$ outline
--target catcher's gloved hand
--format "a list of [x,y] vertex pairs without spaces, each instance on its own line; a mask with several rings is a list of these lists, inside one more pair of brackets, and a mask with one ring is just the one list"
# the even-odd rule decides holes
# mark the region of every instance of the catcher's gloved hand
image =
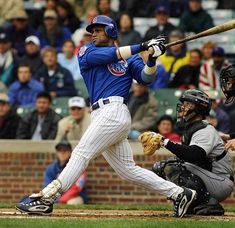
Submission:
[[160,44],[164,46],[164,44],[166,37],[165,35],[161,35],[157,37],[145,42],[141,43],[141,50],[144,51],[148,50],[149,48]]
[[160,134],[153,132],[143,132],[138,138],[140,142],[141,142],[143,147],[143,151],[145,155],[150,155],[154,154],[156,150],[161,149],[159,148],[163,145],[164,137]]

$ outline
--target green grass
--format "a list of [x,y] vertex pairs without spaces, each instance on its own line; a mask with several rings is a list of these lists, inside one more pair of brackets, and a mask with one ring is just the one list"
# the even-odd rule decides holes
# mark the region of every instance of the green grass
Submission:
[[223,227],[224,228],[235,227],[235,222],[229,221],[213,221],[207,222],[197,221],[197,222],[189,220],[185,221],[183,219],[179,220],[169,221],[145,220],[135,220],[131,219],[127,220],[122,219],[118,220],[118,219],[113,220],[109,219],[105,220],[68,220],[70,219],[64,220],[61,219],[57,220],[35,219],[12,219],[0,219],[0,228],[9,228],[13,227],[22,228],[31,228],[29,227],[38,228],[56,228],[60,227],[65,228],[77,227],[88,228],[126,228],[124,227],[131,228],[140,228],[145,227],[149,228],[153,227],[168,228],[189,228],[187,227],[194,228],[219,228]]

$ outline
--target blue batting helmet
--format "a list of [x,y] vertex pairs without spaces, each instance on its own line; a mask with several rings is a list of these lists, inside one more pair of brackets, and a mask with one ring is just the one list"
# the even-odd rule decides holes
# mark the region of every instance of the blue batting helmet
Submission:
[[97,25],[104,25],[105,27],[105,33],[111,38],[117,38],[117,26],[116,22],[109,17],[107,16],[102,15],[98,15],[92,20],[91,24],[86,27],[86,30],[91,33],[93,27]]

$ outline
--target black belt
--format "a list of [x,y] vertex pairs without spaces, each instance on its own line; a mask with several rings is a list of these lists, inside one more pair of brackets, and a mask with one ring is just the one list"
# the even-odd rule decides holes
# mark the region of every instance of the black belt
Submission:
[[[96,110],[96,109],[100,108],[100,106],[98,102],[94,103],[91,107],[92,111]],[[102,101],[104,105],[111,103],[110,99],[108,98],[104,99]],[[125,99],[123,99],[123,103],[126,104],[127,104],[127,100]]]
[[234,178],[235,177],[231,176],[228,178],[233,182],[234,182]]
[[222,159],[224,156],[225,158],[225,156],[227,153],[224,149],[223,153],[215,157],[215,160],[218,161]]

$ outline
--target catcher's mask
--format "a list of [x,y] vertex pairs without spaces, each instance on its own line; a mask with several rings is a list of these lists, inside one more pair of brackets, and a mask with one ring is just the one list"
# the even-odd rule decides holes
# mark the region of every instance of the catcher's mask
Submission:
[[226,102],[226,104],[231,102],[234,101],[235,97],[235,65],[230,65],[229,67],[223,68],[220,74],[220,82],[222,90],[226,98],[225,104]]
[[200,115],[204,118],[209,114],[211,107],[211,100],[207,94],[199,90],[194,89],[192,90],[188,90],[183,93],[179,99],[181,103],[178,103],[176,108],[177,114],[177,122],[187,122],[191,120],[194,116]]

